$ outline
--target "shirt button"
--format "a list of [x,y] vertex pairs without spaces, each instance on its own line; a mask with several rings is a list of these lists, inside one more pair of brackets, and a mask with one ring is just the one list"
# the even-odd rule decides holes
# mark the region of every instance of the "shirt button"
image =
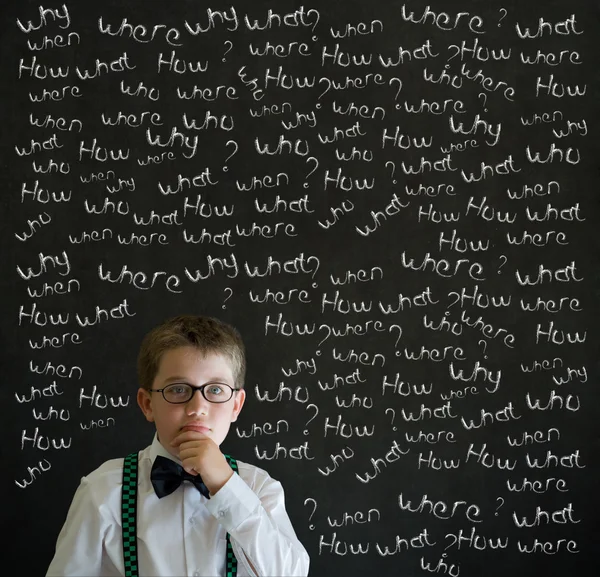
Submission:
[[200,577],[200,573],[199,571],[195,571],[193,575],[195,576],[193,577]]
[[224,517],[226,513],[226,511],[222,510],[220,511],[219,512],[219,517]]
[[194,526],[196,523],[196,521],[194,517],[190,517],[189,522],[191,526]]

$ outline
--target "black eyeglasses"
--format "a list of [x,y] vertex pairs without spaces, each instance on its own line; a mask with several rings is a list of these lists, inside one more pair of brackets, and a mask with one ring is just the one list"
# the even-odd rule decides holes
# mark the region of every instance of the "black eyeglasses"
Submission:
[[173,383],[161,389],[148,389],[153,392],[161,392],[166,401],[173,404],[181,404],[189,402],[197,391],[200,391],[205,399],[212,403],[223,403],[228,401],[232,398],[234,391],[240,390],[223,383],[207,383],[198,387],[185,383]]

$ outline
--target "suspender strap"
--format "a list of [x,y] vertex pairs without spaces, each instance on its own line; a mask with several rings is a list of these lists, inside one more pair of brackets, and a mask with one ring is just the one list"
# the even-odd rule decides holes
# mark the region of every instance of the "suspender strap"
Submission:
[[122,499],[122,533],[123,549],[125,573],[125,577],[138,577],[137,542],[137,492],[138,484],[137,480],[138,462],[138,453],[132,453],[125,458],[123,472]]
[[[230,536],[228,532],[226,535],[226,577],[236,577],[237,573],[237,561],[233,552],[232,546],[230,540]],[[234,472],[234,475],[238,473],[237,461],[229,455],[225,454],[224,455],[228,463]]]
[[[139,577],[137,550],[137,517],[138,467],[138,453],[132,453],[125,458],[123,471],[122,502],[122,534],[125,577]],[[226,577],[237,577],[237,561],[232,548],[229,532],[226,536]],[[234,473],[238,473],[237,461],[229,455],[223,454]]]

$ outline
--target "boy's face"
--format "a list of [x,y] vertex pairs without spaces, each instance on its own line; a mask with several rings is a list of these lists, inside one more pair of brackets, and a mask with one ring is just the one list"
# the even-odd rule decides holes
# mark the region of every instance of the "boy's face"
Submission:
[[[184,427],[197,427],[189,430],[197,430],[201,426],[200,432],[210,438],[219,446],[226,437],[232,422],[236,421],[245,400],[245,393],[243,389],[234,393],[232,398],[224,403],[211,403],[204,398],[200,391],[196,391],[191,400],[186,403],[174,404],[167,402],[161,392],[149,392],[140,387],[137,397],[138,403],[148,421],[155,423],[160,442],[173,456],[178,457],[178,448],[170,445],[171,441],[184,431]],[[185,383],[195,386],[199,386],[209,383],[222,383],[234,387],[234,379],[229,360],[221,354],[209,353],[204,356],[199,350],[190,345],[169,350],[162,355],[158,372],[152,384],[152,389],[161,389],[171,383]]]

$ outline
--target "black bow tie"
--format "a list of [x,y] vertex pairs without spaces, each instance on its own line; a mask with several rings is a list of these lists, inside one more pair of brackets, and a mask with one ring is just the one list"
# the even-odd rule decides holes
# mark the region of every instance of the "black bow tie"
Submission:
[[151,481],[156,493],[159,498],[169,495],[177,489],[184,480],[192,482],[200,492],[203,495],[208,499],[210,498],[208,489],[201,479],[200,475],[193,475],[186,472],[181,465],[170,459],[162,456],[157,456],[153,464],[151,472]]

